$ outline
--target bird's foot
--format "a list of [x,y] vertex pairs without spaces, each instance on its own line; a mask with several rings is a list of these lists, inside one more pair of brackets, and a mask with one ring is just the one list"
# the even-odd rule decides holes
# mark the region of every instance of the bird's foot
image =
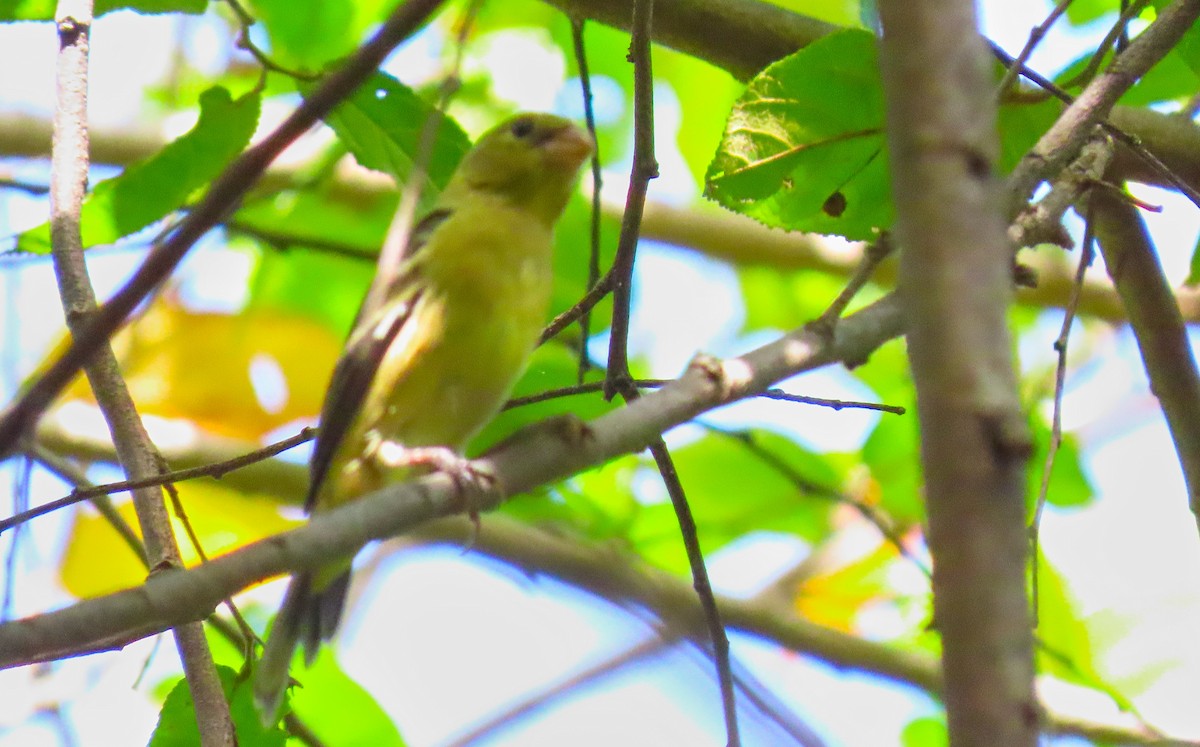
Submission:
[[421,467],[445,474],[451,479],[472,523],[473,530],[467,549],[473,546],[480,529],[479,497],[483,492],[493,489],[497,483],[497,478],[491,470],[467,458],[447,447],[405,447],[392,441],[381,441],[373,447],[373,458],[380,464],[390,469]]

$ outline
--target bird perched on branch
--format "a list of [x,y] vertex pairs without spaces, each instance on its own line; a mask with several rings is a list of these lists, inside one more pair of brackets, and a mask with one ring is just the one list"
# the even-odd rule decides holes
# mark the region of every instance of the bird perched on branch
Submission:
[[[552,233],[571,193],[579,168],[594,148],[590,136],[568,120],[546,114],[520,114],[487,131],[464,158],[430,213],[414,226],[406,256],[377,308],[362,310],[332,377],[321,415],[321,427],[310,465],[311,478],[306,507],[310,512],[327,510],[412,474],[416,465],[444,466],[462,453],[468,441],[496,414],[526,366],[545,321],[552,288]],[[348,586],[352,557],[335,564],[294,575],[255,672],[255,697],[264,720],[273,721],[280,706],[295,648],[302,644],[310,666],[322,641],[330,639],[338,624]]]

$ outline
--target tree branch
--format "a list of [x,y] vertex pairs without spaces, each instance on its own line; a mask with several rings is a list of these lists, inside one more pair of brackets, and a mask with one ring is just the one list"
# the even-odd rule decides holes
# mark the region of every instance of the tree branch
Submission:
[[1125,304],[1148,378],[1165,416],[1186,481],[1190,506],[1200,524],[1200,378],[1187,333],[1141,215],[1129,201],[1107,189],[1092,189],[1089,199],[1094,206],[1095,231],[1108,270]]
[[[92,11],[92,0],[59,0],[55,15],[60,44],[56,74],[57,89],[50,180],[52,254],[64,312],[73,340],[83,339],[97,311],[96,299],[83,255],[80,223],[81,207],[88,177],[87,116],[88,56]],[[158,457],[141,421],[108,340],[100,340],[93,355],[84,361],[84,369],[109,429],[123,469],[130,479],[144,479],[158,473]],[[237,743],[229,708],[201,622],[194,621],[175,627],[174,636],[192,699],[201,744],[205,747],[230,747]],[[133,489],[132,495],[152,575],[182,564],[160,487]]]
[[1012,256],[995,165],[999,150],[995,129],[996,112],[989,61],[971,0],[880,0],[879,8],[883,31],[880,50],[886,108],[891,183],[897,211],[896,236],[900,249],[900,292],[905,301],[908,351],[917,395],[929,547],[933,559],[934,623],[941,635],[947,721],[952,745],[1034,747],[1039,739],[1039,713],[1033,686],[1033,640],[1026,594],[1025,469],[1032,446],[1020,400],[1007,315],[1012,296]]
[[[692,590],[686,579],[643,565],[609,545],[585,543],[533,528],[501,515],[486,518],[484,528],[474,539],[472,549],[517,567],[531,578],[550,577],[610,600],[621,600],[652,611],[666,629],[702,641],[706,638],[702,617]],[[945,692],[936,657],[919,651],[902,649],[864,639],[809,622],[798,615],[794,607],[773,597],[745,599],[717,596],[724,620],[730,627],[765,639],[793,652],[813,656],[835,667],[871,673],[888,680],[913,686],[937,696]],[[1046,732],[1062,735],[1074,735],[1109,743],[1177,747],[1182,743],[1144,731],[1096,723],[1053,711],[1045,719]],[[471,524],[460,517],[427,523],[404,537],[460,547],[473,538]]]
[[[255,582],[290,571],[307,570],[352,553],[368,541],[396,535],[430,519],[462,510],[460,492],[446,475],[433,475],[419,481],[395,485],[332,511],[315,516],[304,527],[254,543],[190,570],[171,570],[149,579],[145,586],[77,603],[69,608],[0,625],[0,666],[4,667],[113,648],[182,623],[203,618],[225,597]],[[492,451],[482,468],[496,475],[500,490],[480,497],[477,506],[484,510],[496,507],[502,494],[516,495],[621,455],[644,449],[663,432],[717,406],[749,396],[790,375],[841,360],[863,361],[881,343],[902,333],[898,300],[889,296],[844,319],[831,338],[800,330],[741,357],[722,362],[707,358],[694,363],[682,378],[586,425],[549,421]]]
[[1118,98],[1175,46],[1200,15],[1200,4],[1192,0],[1177,0],[1160,12],[1155,21],[1140,34],[1121,52],[1107,69],[1087,86],[1015,168],[1008,180],[1010,214],[1015,214],[1029,198],[1040,181],[1057,173],[1078,154],[1095,126],[1107,118]]

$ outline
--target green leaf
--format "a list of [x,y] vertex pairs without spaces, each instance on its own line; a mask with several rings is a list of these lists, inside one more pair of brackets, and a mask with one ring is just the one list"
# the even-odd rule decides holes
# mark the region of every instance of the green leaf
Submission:
[[871,32],[848,30],[825,37],[769,67],[753,79],[731,113],[721,145],[707,172],[707,194],[725,207],[754,217],[766,224],[788,229],[841,235],[851,239],[870,239],[877,230],[891,225],[894,212],[890,196],[883,130],[883,95],[878,73],[876,42]]
[[[781,272],[778,268],[766,266],[744,266],[737,269],[746,314],[744,331],[765,329],[790,330],[818,317],[838,295],[845,285],[845,280],[834,275],[811,271]],[[855,302],[869,302],[875,294],[863,291]]]
[[949,743],[948,731],[944,719],[929,717],[922,717],[909,722],[901,732],[901,747],[946,747]]
[[1117,3],[1112,0],[1075,0],[1067,5],[1066,16],[1072,25],[1079,26],[1090,23],[1108,14],[1115,14],[1117,10]]
[[[1068,581],[1043,557],[1039,557],[1038,574],[1038,632],[1037,663],[1038,671],[1050,674],[1067,682],[1089,687],[1108,696],[1118,708],[1124,711],[1135,711],[1134,705],[1128,696],[1105,678],[1097,666],[1098,655],[1093,626],[1099,623],[1113,624],[1113,620],[1105,620],[1102,616],[1086,621],[1079,616],[1076,603],[1069,592]],[[1129,633],[1127,620],[1114,640]]]
[[[257,95],[247,95],[233,101],[227,90],[218,87],[209,89],[201,96],[199,120],[193,129],[165,147],[156,155],[126,168],[120,176],[98,183],[84,201],[81,218],[83,247],[108,244],[142,229],[182,206],[195,191],[211,183],[234,157],[246,147],[257,125],[261,101]],[[18,250],[43,254],[50,249],[49,223],[24,232],[18,241]]]
[[371,26],[381,20],[394,3],[383,0],[251,0],[248,8],[252,16],[265,27],[270,43],[269,55],[276,64],[316,71],[325,68],[331,61],[349,54],[360,44]]
[[[730,437],[714,433],[672,452],[672,457],[694,515],[704,550],[709,553],[753,531],[785,532],[815,543],[829,531],[829,516],[836,503],[828,493],[841,487],[843,476],[828,459],[780,435],[764,431],[754,431],[749,434],[758,448],[770,456],[765,459]],[[680,543],[678,524],[672,505],[665,499],[643,509],[631,532],[631,540],[641,555],[653,564],[682,573],[687,567]]]
[[[94,14],[97,18],[112,11],[120,9],[129,9],[141,14],[160,14],[176,12],[190,14],[202,14],[207,6],[207,0],[96,0]],[[0,21],[18,20],[47,21],[55,19],[56,0],[0,0]]]
[[324,321],[341,335],[348,332],[374,274],[374,263],[305,247],[294,247],[285,252],[262,249],[251,289],[250,308],[280,310],[290,314],[299,314]]
[[[881,418],[864,445],[862,451],[863,460],[870,470],[871,477],[881,492],[880,504],[898,523],[905,525],[920,522],[924,516],[923,496],[921,490],[923,484],[920,472],[919,445],[916,418],[911,416],[893,417]],[[908,412],[915,414],[915,409]]]
[[[1047,490],[1047,503],[1061,507],[1080,507],[1090,504],[1094,497],[1094,492],[1082,468],[1078,446],[1075,438],[1065,433],[1057,451]],[[1033,426],[1036,447],[1029,463],[1031,468],[1027,470],[1027,497],[1032,508],[1041,486],[1047,451],[1051,435],[1049,425],[1036,421]]]
[[291,675],[302,685],[292,689],[289,696],[292,709],[322,743],[334,747],[341,745],[371,745],[375,747],[403,747],[405,742],[395,725],[373,697],[341,669],[329,648],[324,647],[311,667],[305,668],[302,664],[302,655],[297,654]]
[[[1020,160],[1036,143],[1055,121],[1062,111],[1062,106],[1057,100],[1047,99],[1036,103],[1018,101],[1009,103],[1001,107],[998,112],[998,126],[1000,138],[1000,153],[998,168],[1003,173],[1009,173]],[[998,68],[997,83],[1002,72]]]
[[[281,727],[263,728],[253,701],[249,680],[239,680],[235,669],[218,665],[217,669],[226,698],[229,702],[239,747],[283,747],[288,737]],[[149,747],[197,747],[201,744],[191,692],[185,679],[180,678],[168,694],[160,712],[159,721],[150,739]]]
[[[422,131],[429,116],[439,117],[436,137],[422,190],[425,197],[431,197],[445,187],[456,166],[470,147],[470,140],[455,121],[436,111],[411,89],[387,74],[376,72],[351,96],[326,117],[325,121],[362,166],[389,174],[401,185],[408,179],[419,151]],[[307,94],[316,88],[316,83],[302,83],[301,92]]]
[[344,197],[317,189],[287,190],[259,199],[248,201],[235,215],[230,226],[234,232],[241,230],[274,246],[285,249],[300,246],[318,247],[344,255],[361,255],[362,259],[373,261],[377,256],[395,212],[398,196],[396,192]]
[[1200,283],[1200,238],[1193,248],[1189,269],[1189,273],[1184,283],[1189,286],[1195,286]]
[[[591,204],[587,197],[577,193],[571,198],[555,229],[554,288],[551,304],[551,315],[556,315],[573,306],[588,290],[588,270],[591,248]],[[600,225],[599,264],[601,273],[612,264],[620,228],[619,219],[602,213]],[[611,295],[594,307],[591,316],[590,333],[594,335],[607,328],[611,318]],[[578,324],[562,334],[568,339],[577,339]]]

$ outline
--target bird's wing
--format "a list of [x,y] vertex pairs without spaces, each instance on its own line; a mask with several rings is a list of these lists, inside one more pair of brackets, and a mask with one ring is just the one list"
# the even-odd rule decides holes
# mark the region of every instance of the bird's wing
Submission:
[[386,302],[367,319],[356,319],[345,349],[333,372],[320,417],[320,432],[316,441],[310,463],[310,483],[305,505],[306,510],[311,511],[338,448],[359,414],[375,377],[388,350],[410,318],[421,297],[422,291],[419,281],[421,250],[428,242],[434,231],[452,215],[452,210],[442,208],[430,212],[413,228],[404,264],[391,283]]

